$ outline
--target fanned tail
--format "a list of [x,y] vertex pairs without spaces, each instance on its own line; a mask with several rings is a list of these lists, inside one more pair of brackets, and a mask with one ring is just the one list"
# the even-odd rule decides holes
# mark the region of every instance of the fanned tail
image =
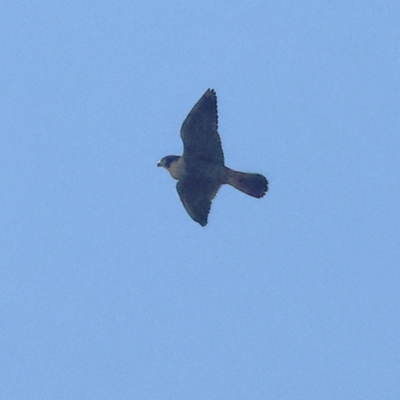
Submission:
[[255,173],[247,173],[236,171],[229,169],[229,171],[227,179],[227,183],[239,190],[253,197],[260,198],[264,196],[268,189],[268,181],[263,175]]

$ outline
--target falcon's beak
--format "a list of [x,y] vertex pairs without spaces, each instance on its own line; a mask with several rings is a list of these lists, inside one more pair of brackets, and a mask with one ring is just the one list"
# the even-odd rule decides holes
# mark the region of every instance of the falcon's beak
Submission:
[[157,164],[157,167],[161,167],[162,165],[161,161],[160,160]]

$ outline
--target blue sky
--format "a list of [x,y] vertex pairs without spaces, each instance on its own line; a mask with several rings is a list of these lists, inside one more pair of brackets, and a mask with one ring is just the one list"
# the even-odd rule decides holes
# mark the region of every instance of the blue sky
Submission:
[[[400,399],[400,208],[399,204],[400,138],[400,4],[394,1],[345,2],[293,1],[216,2],[207,0],[200,2],[104,2],[3,2],[0,18],[0,126],[1,138],[0,251],[0,399]],[[224,186],[214,200],[208,224],[204,229],[190,219],[182,207],[169,173],[155,166],[160,157],[183,152],[178,130],[190,109],[209,86],[217,91],[220,130],[227,166],[240,170],[263,173],[269,178],[270,190],[261,201]]]

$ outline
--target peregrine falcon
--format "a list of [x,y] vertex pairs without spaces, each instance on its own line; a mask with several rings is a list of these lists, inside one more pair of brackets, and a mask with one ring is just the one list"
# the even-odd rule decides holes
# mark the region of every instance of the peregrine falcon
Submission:
[[268,189],[268,181],[263,175],[255,173],[246,173],[233,170],[224,165],[224,157],[220,139],[217,128],[217,105],[216,94],[213,89],[208,89],[192,109],[184,121],[181,128],[180,133],[184,146],[183,156],[170,155],[162,158],[157,165],[166,168],[172,177],[178,181],[176,187],[180,198],[187,212],[191,218],[202,226],[206,226],[212,200],[222,184],[228,184],[249,195],[258,198],[263,197]]

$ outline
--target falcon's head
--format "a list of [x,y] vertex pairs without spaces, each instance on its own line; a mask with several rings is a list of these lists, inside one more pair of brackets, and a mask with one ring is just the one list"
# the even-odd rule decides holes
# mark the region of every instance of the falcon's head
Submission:
[[185,172],[184,162],[182,157],[178,156],[170,155],[162,158],[157,164],[158,167],[163,167],[169,171],[171,176],[175,179],[179,179],[178,180],[182,178]]

